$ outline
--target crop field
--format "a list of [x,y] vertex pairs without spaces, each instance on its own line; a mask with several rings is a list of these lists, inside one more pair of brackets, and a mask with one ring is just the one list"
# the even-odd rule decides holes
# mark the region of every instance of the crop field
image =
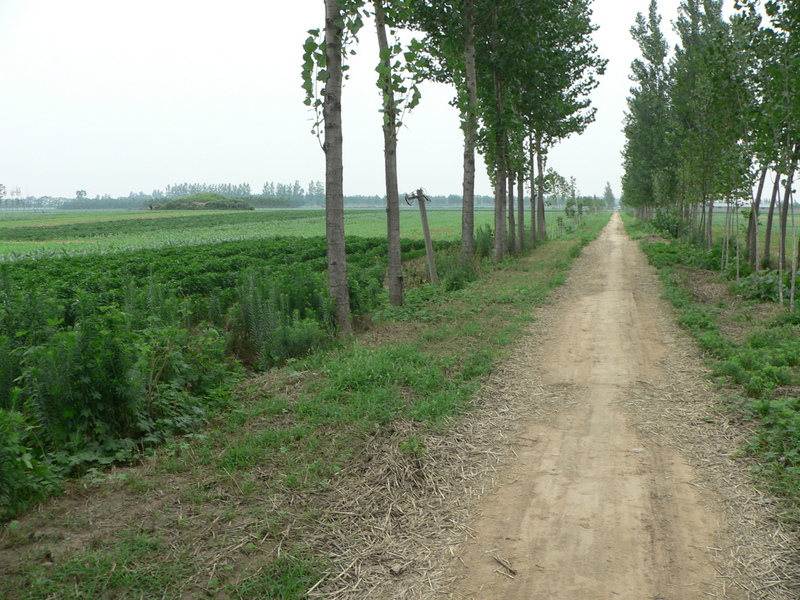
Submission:
[[[48,481],[125,459],[173,434],[188,431],[204,421],[242,371],[259,372],[331,344],[335,336],[328,290],[323,211],[262,211],[164,215],[75,211],[68,213],[6,213],[0,231],[7,251],[0,263],[0,465],[25,466],[15,474],[0,474],[15,483],[0,492],[0,515],[48,490]],[[386,264],[385,214],[381,211],[356,211],[347,214],[348,277],[353,314],[368,316],[387,304],[384,283]],[[430,222],[443,288],[458,289],[476,276],[458,260],[461,214],[457,211],[430,211]],[[403,212],[403,261],[410,265],[425,253],[418,212]],[[491,211],[476,214],[477,230],[489,248]],[[414,275],[407,278],[409,288],[422,281],[425,275]],[[3,463],[3,455],[17,458]]]
[[[384,289],[386,237],[348,236],[348,272],[354,311],[367,333],[345,344],[333,339],[326,288],[324,237],[278,236],[99,252],[19,258],[0,263],[0,451],[0,521],[8,521],[0,540],[0,597],[34,599],[53,597],[199,597],[212,589],[222,597],[301,597],[325,572],[328,551],[319,556],[305,550],[291,510],[274,511],[274,502],[288,494],[319,499],[337,473],[347,471],[371,444],[387,443],[410,461],[425,455],[426,435],[447,427],[469,408],[482,379],[530,322],[530,308],[564,280],[570,263],[607,222],[607,215],[595,215],[533,250],[533,255],[505,260],[498,268],[485,259],[466,269],[458,257],[458,236],[441,232],[460,229],[460,213],[431,213],[441,286],[408,280],[404,307],[389,307]],[[115,494],[135,493],[130,507],[142,505],[149,490],[173,490],[174,484],[148,483],[134,471],[160,457],[167,460],[152,473],[185,479],[176,506],[208,513],[210,523],[229,524],[231,507],[259,524],[259,531],[242,530],[249,538],[228,544],[227,533],[197,526],[207,518],[194,515],[187,532],[211,531],[222,546],[212,548],[204,533],[196,540],[161,539],[161,526],[151,530],[138,519],[114,513],[119,530],[103,530],[102,561],[95,561],[95,548],[52,550],[59,566],[47,574],[28,561],[28,518],[42,515],[71,539],[74,525],[86,530],[85,522],[61,517],[55,504],[45,502],[37,512],[28,510],[75,478],[91,498],[110,508],[94,486],[104,481],[122,485]],[[243,547],[254,552],[291,529],[292,537],[281,542],[281,559],[266,568],[244,566],[240,577],[227,567]],[[422,240],[403,235],[404,268],[413,273],[424,253]],[[362,231],[382,231],[382,212],[349,215],[363,218]],[[233,502],[207,476],[245,496]],[[204,568],[207,553],[221,570]],[[140,533],[129,534],[128,522]]]
[[[322,210],[275,210],[271,211],[207,212],[200,214],[196,211],[154,213],[142,211],[69,211],[0,213],[0,256],[7,260],[34,254],[105,252],[141,248],[266,238],[278,235],[308,237],[325,236],[325,216]],[[346,234],[365,237],[381,237],[386,235],[385,210],[355,210],[346,212]],[[453,210],[428,210],[428,215],[433,239],[454,241],[461,236],[461,212]],[[401,237],[409,239],[422,239],[422,229],[417,208],[404,207],[401,211]],[[476,226],[493,223],[493,211],[475,211]]]

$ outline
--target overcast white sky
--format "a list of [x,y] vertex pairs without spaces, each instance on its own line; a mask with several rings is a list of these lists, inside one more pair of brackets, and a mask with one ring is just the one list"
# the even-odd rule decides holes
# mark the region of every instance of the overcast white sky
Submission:
[[[249,183],[256,194],[266,181],[289,183],[324,179],[324,156],[315,137],[310,134],[312,116],[303,104],[300,74],[303,42],[309,30],[323,24],[323,0],[131,0],[0,0],[0,181],[9,189],[19,185],[23,195],[74,196],[76,190],[85,189],[89,195],[127,196],[131,191],[148,193],[174,183]],[[611,60],[594,98],[598,120],[581,136],[575,136],[552,151],[549,164],[564,176],[575,176],[580,193],[601,195],[607,180],[618,197],[620,190],[623,112],[630,86],[628,67],[639,51],[628,34],[637,12],[646,12],[650,0],[594,0],[594,21],[601,27],[594,37],[602,56]],[[399,160],[401,193],[423,186],[432,194],[461,194],[462,139],[456,110],[448,105],[453,90],[433,84],[425,86],[421,105],[406,119],[406,128],[400,132]],[[345,194],[384,195],[381,124],[374,69],[376,49],[374,29],[365,27],[344,93],[345,121]],[[670,31],[679,0],[659,1],[663,31]],[[477,192],[492,193],[481,163]]]

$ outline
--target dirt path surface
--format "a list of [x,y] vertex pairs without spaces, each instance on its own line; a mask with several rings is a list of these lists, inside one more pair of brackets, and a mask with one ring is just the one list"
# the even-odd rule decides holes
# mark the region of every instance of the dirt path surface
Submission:
[[[681,454],[632,426],[627,403],[642,383],[658,387],[668,375],[659,364],[670,349],[670,340],[659,328],[663,307],[651,284],[654,276],[639,248],[627,236],[616,213],[598,240],[586,249],[577,276],[569,281],[548,338],[542,349],[541,380],[544,387],[568,389],[571,405],[546,423],[531,423],[516,437],[518,458],[501,476],[499,489],[479,506],[474,538],[458,554],[454,598],[496,599],[693,599],[718,595],[718,575],[710,548],[718,548],[725,515],[713,495],[692,484],[696,476]],[[720,597],[738,598],[732,590]]]

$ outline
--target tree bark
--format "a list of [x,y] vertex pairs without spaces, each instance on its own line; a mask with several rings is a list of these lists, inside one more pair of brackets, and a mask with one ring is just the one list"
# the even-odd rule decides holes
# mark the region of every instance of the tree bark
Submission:
[[508,232],[509,250],[512,254],[516,253],[516,232],[515,209],[514,203],[515,199],[514,192],[514,172],[509,168],[508,175]]
[[325,47],[329,77],[325,86],[325,95],[323,107],[324,129],[324,141],[323,145],[326,161],[326,231],[329,292],[334,302],[336,322],[340,337],[348,337],[352,332],[352,324],[350,320],[350,304],[346,258],[344,220],[343,185],[343,144],[341,99],[342,85],[342,43],[341,12],[338,0],[326,0]]
[[477,114],[478,108],[476,62],[474,36],[474,0],[464,0],[463,11],[464,31],[465,82],[467,90],[467,104],[463,126],[464,130],[464,141],[462,207],[462,236],[461,247],[463,255],[471,262],[474,258],[474,201],[475,179],[475,150],[477,135]]
[[[506,152],[505,108],[504,95],[504,85],[496,66],[492,70],[496,118],[494,130],[496,162],[495,177],[495,234],[494,257],[496,262],[502,261],[508,249],[506,223],[505,223],[507,163]],[[496,54],[499,48],[497,8],[493,13],[493,31],[491,41],[492,54]]]
[[752,204],[748,223],[748,227],[746,241],[746,246],[748,251],[751,270],[753,272],[758,271],[758,220],[762,195],[768,170],[765,166],[762,171],[756,195]]
[[536,139],[536,144],[537,164],[539,176],[538,180],[537,203],[537,238],[544,240],[547,236],[545,216],[544,193],[544,159],[542,153],[542,143],[541,134],[537,134]]
[[771,243],[772,231],[774,220],[774,213],[780,187],[780,182],[781,174],[776,172],[776,178],[773,187],[767,219],[765,235],[765,243],[763,257],[763,267],[767,269],[771,268]]
[[780,224],[780,246],[779,250],[780,256],[780,265],[784,271],[787,267],[787,254],[786,250],[787,234],[787,229],[789,213],[789,207],[792,197],[792,192],[793,180],[797,162],[800,151],[800,141],[793,147],[791,160],[787,177],[786,189],[784,191],[784,196],[783,203],[781,207]]
[[375,17],[380,55],[387,57],[381,61],[386,72],[380,76],[383,100],[383,121],[385,176],[387,207],[388,282],[390,304],[394,306],[403,306],[403,283],[400,232],[400,219],[397,162],[397,128],[396,103],[391,81],[391,62],[387,37],[383,0],[374,0]]
[[531,184],[531,193],[530,197],[531,213],[531,225],[530,238],[532,246],[536,243],[537,239],[536,226],[536,217],[538,193],[538,187],[535,164],[535,146],[533,134],[529,133],[529,157]]
[[525,220],[524,216],[525,212],[524,208],[524,174],[521,168],[518,174],[517,190],[518,211],[518,251],[521,253],[525,251]]
[[507,232],[505,220],[506,194],[506,162],[505,143],[503,86],[500,80],[499,75],[496,71],[493,75],[494,81],[495,100],[497,108],[497,122],[495,126],[496,157],[495,184],[495,237],[494,258],[496,262],[502,261],[508,248],[507,239]]
[[498,161],[497,172],[495,178],[495,220],[494,259],[497,263],[502,261],[507,250],[507,240],[505,223],[506,203],[506,184],[505,167]]

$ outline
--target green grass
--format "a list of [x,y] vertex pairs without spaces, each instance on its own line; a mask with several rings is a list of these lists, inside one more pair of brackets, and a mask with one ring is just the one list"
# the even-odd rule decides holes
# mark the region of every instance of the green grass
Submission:
[[[428,439],[453,426],[472,406],[475,391],[525,332],[533,307],[546,301],[549,291],[562,284],[573,259],[607,221],[608,214],[592,218],[572,235],[542,243],[528,256],[507,259],[494,267],[484,266],[481,278],[450,294],[429,285],[408,290],[406,306],[377,312],[372,334],[287,364],[243,385],[238,398],[205,429],[166,441],[133,476],[107,480],[108,497],[96,499],[98,510],[109,510],[110,524],[95,541],[80,541],[80,536],[94,529],[79,509],[67,520],[58,509],[58,500],[38,521],[35,512],[6,527],[0,536],[0,597],[12,600],[97,597],[177,599],[191,597],[296,599],[306,597],[306,591],[320,580],[332,555],[304,537],[326,505],[326,494],[336,474],[358,477],[375,441],[394,443],[399,453],[414,462],[424,456]],[[47,541],[36,530],[60,528],[65,539]],[[113,508],[115,502],[130,508],[124,514]]]

